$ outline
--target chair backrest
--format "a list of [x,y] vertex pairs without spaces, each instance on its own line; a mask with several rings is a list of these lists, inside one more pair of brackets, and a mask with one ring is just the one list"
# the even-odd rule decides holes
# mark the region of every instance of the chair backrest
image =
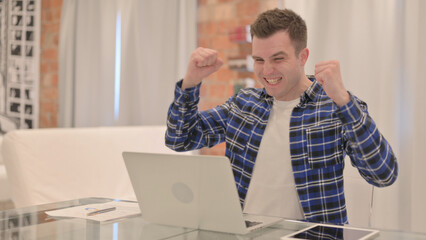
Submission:
[[143,126],[141,127],[109,127],[91,128],[15,130],[6,134],[3,143],[3,156],[11,188],[12,199],[16,207],[20,207],[87,197],[103,197],[132,200],[136,199],[130,180],[121,155],[123,151],[169,153],[174,152],[165,146],[164,142],[165,126]]

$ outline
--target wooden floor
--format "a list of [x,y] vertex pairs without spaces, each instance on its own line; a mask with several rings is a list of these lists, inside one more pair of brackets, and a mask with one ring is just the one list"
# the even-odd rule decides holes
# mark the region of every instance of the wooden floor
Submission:
[[0,201],[0,211],[6,210],[9,209],[13,209],[14,207],[14,205],[12,201],[10,200],[3,200],[5,201]]

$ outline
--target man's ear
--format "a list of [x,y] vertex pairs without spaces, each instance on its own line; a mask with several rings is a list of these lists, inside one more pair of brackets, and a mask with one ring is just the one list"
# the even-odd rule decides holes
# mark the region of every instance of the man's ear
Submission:
[[309,56],[309,49],[307,48],[302,49],[299,53],[299,57],[300,65],[303,66],[305,65]]

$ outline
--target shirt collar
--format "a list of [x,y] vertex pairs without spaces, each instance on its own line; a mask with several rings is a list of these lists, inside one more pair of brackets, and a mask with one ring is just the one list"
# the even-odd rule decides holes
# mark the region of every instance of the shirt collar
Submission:
[[310,75],[306,76],[313,82],[304,93],[301,97],[301,102],[306,103],[310,101],[315,101],[317,97],[320,93],[322,91],[322,87],[321,86],[316,80],[314,76]]
[[273,97],[268,94],[267,93],[265,88],[262,88],[261,95],[260,93],[261,97],[262,98],[263,98],[268,101],[272,101],[273,103]]

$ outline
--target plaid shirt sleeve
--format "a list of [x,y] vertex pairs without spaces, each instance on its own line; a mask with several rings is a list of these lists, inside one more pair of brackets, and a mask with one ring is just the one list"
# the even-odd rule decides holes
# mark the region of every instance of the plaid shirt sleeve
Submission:
[[226,121],[229,108],[227,103],[207,111],[202,111],[198,112],[199,93],[201,84],[195,87],[183,90],[181,88],[182,80],[176,84],[174,100],[169,109],[168,113],[166,139],[166,146],[176,151],[187,151],[197,149],[204,147],[211,147],[225,140]]
[[353,165],[357,167],[360,173],[366,181],[375,186],[380,187],[389,186],[396,180],[398,173],[397,161],[393,152],[390,146],[386,140],[381,134],[377,128],[375,122],[372,120],[367,111],[367,105],[356,97],[351,95],[351,101],[346,105],[340,108],[337,113],[343,124],[344,133],[344,137],[346,141],[346,152],[349,156]]

